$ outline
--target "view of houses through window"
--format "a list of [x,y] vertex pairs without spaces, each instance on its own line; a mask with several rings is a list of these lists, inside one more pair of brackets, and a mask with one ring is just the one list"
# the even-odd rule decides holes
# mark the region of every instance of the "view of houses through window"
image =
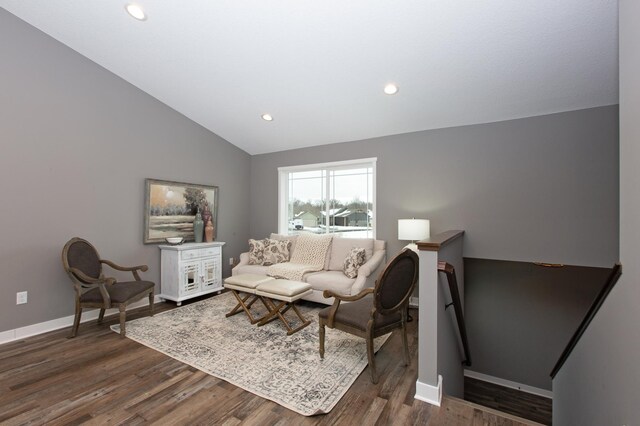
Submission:
[[337,233],[344,237],[362,238],[367,237],[374,237],[375,187],[375,159],[369,159],[317,165],[280,168],[280,228],[279,232],[293,234],[304,232],[321,233]]

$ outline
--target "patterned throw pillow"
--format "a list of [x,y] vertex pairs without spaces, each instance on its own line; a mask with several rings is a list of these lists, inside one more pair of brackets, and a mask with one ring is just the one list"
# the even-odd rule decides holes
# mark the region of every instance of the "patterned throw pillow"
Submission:
[[264,252],[264,256],[263,265],[270,265],[279,263],[288,262],[290,257],[290,251],[292,243],[290,240],[284,240],[266,239],[263,241],[267,242]]
[[264,257],[265,249],[268,244],[268,239],[259,240],[249,239],[249,264],[260,265],[264,264]]
[[346,276],[350,278],[356,278],[358,274],[358,268],[364,264],[366,260],[366,250],[363,248],[353,248],[345,259],[344,264],[343,271]]

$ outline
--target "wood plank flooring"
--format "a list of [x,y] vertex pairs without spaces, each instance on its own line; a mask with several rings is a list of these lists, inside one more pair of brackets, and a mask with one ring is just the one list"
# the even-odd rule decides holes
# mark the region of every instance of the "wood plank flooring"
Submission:
[[[403,366],[401,336],[395,332],[376,357],[381,378],[378,385],[371,384],[366,368],[330,414],[304,417],[277,404],[259,397],[110,331],[109,326],[117,322],[114,316],[99,325],[94,321],[80,325],[78,337],[67,340],[68,328],[6,344],[0,346],[0,425],[98,425],[115,424],[261,425],[494,425],[517,426],[532,423],[446,396],[440,408],[414,399],[417,370],[417,320],[409,324],[409,341],[413,360],[409,367]],[[174,304],[163,303],[156,305],[156,313],[175,308]],[[128,313],[129,319],[147,315],[146,308]]]
[[509,413],[547,425],[551,425],[552,421],[552,400],[547,398],[494,384],[468,377],[465,377],[465,400],[487,407]]

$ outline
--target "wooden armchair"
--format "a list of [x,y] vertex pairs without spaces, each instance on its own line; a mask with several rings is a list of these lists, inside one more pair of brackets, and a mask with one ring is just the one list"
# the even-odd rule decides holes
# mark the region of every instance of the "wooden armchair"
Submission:
[[[120,335],[125,337],[126,306],[130,303],[148,295],[149,301],[150,314],[153,315],[154,290],[155,283],[141,280],[138,271],[147,271],[148,267],[144,265],[129,267],[120,266],[108,260],[100,259],[97,250],[86,240],[76,237],[67,242],[62,251],[62,260],[63,266],[73,283],[76,295],[75,300],[75,318],[70,337],[76,336],[80,321],[83,308],[100,308],[98,323],[102,322],[106,308],[118,307],[120,315]],[[102,268],[103,263],[116,270],[132,272],[135,281],[119,282],[114,278],[105,277]]]
[[[367,288],[355,296],[343,296],[328,290],[323,291],[324,298],[335,297],[334,304],[320,311],[319,316],[319,350],[321,358],[324,358],[325,346],[325,326],[338,329],[342,331],[362,337],[366,339],[371,381],[375,384],[379,381],[375,366],[373,339],[388,333],[397,328],[401,328],[403,341],[405,365],[410,364],[406,326],[409,300],[418,278],[418,255],[410,249],[405,249],[388,262],[388,263],[377,279],[374,288]],[[372,293],[374,297],[365,297]],[[341,304],[342,301],[351,303]]]

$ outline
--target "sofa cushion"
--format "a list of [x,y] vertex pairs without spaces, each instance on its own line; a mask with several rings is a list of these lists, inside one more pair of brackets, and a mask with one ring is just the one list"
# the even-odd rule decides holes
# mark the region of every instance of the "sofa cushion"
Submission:
[[254,265],[262,265],[264,262],[264,252],[266,247],[268,243],[268,239],[259,240],[249,239],[248,243],[249,245],[249,264]]
[[323,271],[306,274],[303,279],[311,285],[313,289],[318,291],[329,290],[345,295],[351,295],[351,288],[355,280],[345,276],[341,269],[340,271]]
[[269,266],[245,264],[241,264],[236,266],[233,270],[233,275],[246,274],[253,274],[262,275],[266,277],[268,270]]
[[331,249],[331,256],[328,270],[335,271],[343,271],[344,263],[345,260],[353,248],[365,248],[366,260],[368,261],[371,257],[373,253],[374,240],[371,238],[333,238]]
[[294,251],[298,235],[287,235],[271,233],[269,238],[273,240],[276,240],[281,241],[286,240],[291,241],[291,245],[289,249],[290,253]]
[[346,276],[350,278],[356,278],[358,274],[358,269],[366,262],[365,257],[365,252],[366,252],[364,248],[353,248],[348,255],[344,260],[343,265],[343,271]]
[[[293,254],[299,235],[290,235],[276,234],[272,233],[270,236],[271,239],[282,240],[290,240],[292,243],[290,250],[290,255]],[[331,249],[330,247],[326,254],[323,269],[328,271],[329,265],[331,254]]]
[[264,258],[263,265],[270,265],[279,263],[288,262],[290,258],[290,248],[292,244],[290,240],[281,240],[269,239],[265,241],[269,242],[268,243],[265,248],[264,253]]

